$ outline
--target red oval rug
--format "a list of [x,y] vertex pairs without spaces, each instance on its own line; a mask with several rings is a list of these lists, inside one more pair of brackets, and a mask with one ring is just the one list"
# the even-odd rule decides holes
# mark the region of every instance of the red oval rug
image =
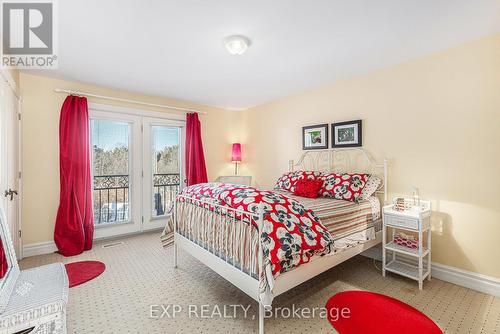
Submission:
[[377,334],[381,333],[386,334],[398,333],[413,334],[442,334],[441,329],[428,317],[413,307],[393,298],[381,294],[362,291],[345,291],[337,294],[330,298],[325,306],[328,311],[328,319],[334,328],[341,334],[353,334],[364,333]]
[[104,272],[106,268],[105,264],[99,261],[81,261],[65,264],[65,266],[69,281],[69,288],[74,287],[89,281],[95,278]]

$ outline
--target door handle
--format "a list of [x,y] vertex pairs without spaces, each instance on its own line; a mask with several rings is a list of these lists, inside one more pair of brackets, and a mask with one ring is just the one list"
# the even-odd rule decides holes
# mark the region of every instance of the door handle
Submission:
[[18,195],[18,192],[15,190],[13,190],[9,188],[9,190],[6,190],[4,194],[5,197],[9,197],[10,195],[10,199],[8,200],[12,201],[14,195]]

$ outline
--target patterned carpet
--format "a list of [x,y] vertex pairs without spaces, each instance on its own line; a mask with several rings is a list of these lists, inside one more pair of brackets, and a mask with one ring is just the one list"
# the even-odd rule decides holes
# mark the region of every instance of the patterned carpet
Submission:
[[[68,309],[68,333],[257,333],[257,321],[251,318],[257,314],[257,304],[243,293],[199,262],[181,251],[179,255],[179,269],[173,270],[172,249],[166,251],[161,248],[158,233],[150,233],[137,236],[95,244],[93,250],[71,258],[65,258],[57,254],[44,255],[25,259],[20,263],[23,269],[55,262],[70,262],[86,260],[101,260],[108,267],[103,274],[94,280],[70,290]],[[323,307],[330,296],[340,291],[356,289],[373,291],[389,295],[410,304],[428,315],[447,333],[482,333],[489,334],[500,333],[500,299],[435,279],[425,284],[423,291],[418,291],[417,283],[394,275],[383,278],[374,266],[372,260],[358,256],[275,299],[273,306],[278,307]],[[266,333],[334,333],[326,319],[266,318]],[[251,306],[245,319],[243,309],[238,309],[236,318],[205,319],[201,317],[213,313],[216,304],[222,313],[226,304],[226,316],[232,317],[233,309],[230,305]],[[151,317],[151,305],[162,305],[166,308],[170,304],[180,304],[183,310],[174,318],[158,317],[162,312],[161,306],[153,306],[155,317]],[[103,244],[111,244],[122,240],[120,245],[104,248]],[[190,304],[197,305],[192,307],[190,314],[188,308]],[[204,303],[210,305],[203,310]],[[173,315],[171,307],[167,313]]]

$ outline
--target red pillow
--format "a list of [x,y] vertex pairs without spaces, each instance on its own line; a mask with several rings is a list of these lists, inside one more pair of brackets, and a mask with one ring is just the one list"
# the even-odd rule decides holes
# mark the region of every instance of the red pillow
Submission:
[[319,172],[309,171],[295,171],[293,172],[288,172],[278,179],[275,185],[274,189],[280,189],[292,192],[292,194],[295,190],[296,182],[300,179],[315,179],[323,174]]
[[294,195],[310,198],[317,198],[319,194],[319,190],[320,190],[323,184],[323,180],[321,179],[299,179],[296,183],[294,193]]

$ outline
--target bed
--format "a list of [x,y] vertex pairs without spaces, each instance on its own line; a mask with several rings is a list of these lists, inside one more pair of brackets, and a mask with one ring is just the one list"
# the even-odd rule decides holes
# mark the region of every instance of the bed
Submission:
[[282,190],[266,191],[243,186],[211,183],[193,186],[180,193],[174,206],[171,224],[167,226],[162,237],[164,244],[174,243],[174,266],[177,267],[177,254],[179,247],[202,262],[259,303],[259,333],[264,334],[264,308],[272,305],[273,298],[287,291],[350,258],[376,245],[381,242],[380,215],[380,203],[387,201],[387,179],[388,161],[376,162],[367,151],[358,148],[312,151],[305,152],[297,162],[290,160],[289,171],[304,170],[323,172],[353,172],[377,175],[382,181],[374,196],[358,203],[324,198],[306,199]]

